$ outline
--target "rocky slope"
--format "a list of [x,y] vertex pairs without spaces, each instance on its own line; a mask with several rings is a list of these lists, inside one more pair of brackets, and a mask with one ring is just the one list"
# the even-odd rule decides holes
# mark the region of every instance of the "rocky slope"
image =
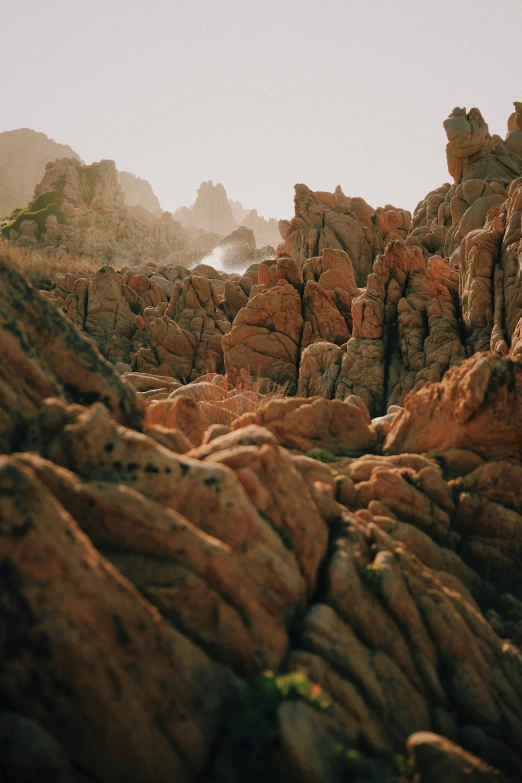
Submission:
[[2,235],[12,242],[49,251],[85,255],[115,264],[128,262],[133,263],[164,258],[173,252],[189,250],[188,238],[179,223],[173,220],[170,213],[162,213],[159,219],[140,206],[126,207],[114,162],[107,160],[87,166],[79,163],[73,158],[63,158],[47,164],[44,176],[35,189],[33,201],[25,208],[15,211],[2,227]]
[[467,117],[461,143],[451,122],[449,166],[458,180],[428,195],[412,219],[400,209],[372,210],[360,200],[297,188],[296,213],[276,258],[252,265],[243,275],[157,262],[62,276],[53,292],[39,294],[0,259],[0,773],[9,780],[114,781],[221,783],[286,783],[519,781],[522,777],[522,387],[520,286],[522,179],[516,175],[518,110],[510,120],[510,143],[490,139],[473,111]]
[[[74,158],[82,164],[80,157],[70,146],[56,143],[44,134],[30,129],[18,129],[0,133],[0,218],[9,216],[15,209],[21,208],[32,201],[35,188],[44,175],[46,164],[60,158]],[[123,192],[125,205],[142,207],[157,217],[161,216],[162,210],[160,204],[149,183],[129,172],[118,171],[118,180]]]

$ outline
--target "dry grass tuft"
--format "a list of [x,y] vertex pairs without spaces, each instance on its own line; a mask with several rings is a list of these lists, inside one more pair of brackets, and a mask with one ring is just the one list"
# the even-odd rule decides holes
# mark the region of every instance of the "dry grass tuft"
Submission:
[[76,272],[83,270],[94,274],[104,265],[88,256],[74,256],[67,253],[60,256],[29,248],[13,245],[7,241],[0,241],[0,259],[8,263],[23,275],[30,285],[37,289],[54,290],[57,276],[70,272]]
[[[289,384],[281,385],[267,379],[252,377],[245,373],[234,388],[228,388],[228,395],[226,399],[217,399],[210,386],[206,386],[198,396],[198,401],[207,418],[211,424],[225,424],[230,426],[237,418],[245,413],[254,413],[271,399],[283,399],[289,395]],[[193,384],[197,386],[197,380]]]

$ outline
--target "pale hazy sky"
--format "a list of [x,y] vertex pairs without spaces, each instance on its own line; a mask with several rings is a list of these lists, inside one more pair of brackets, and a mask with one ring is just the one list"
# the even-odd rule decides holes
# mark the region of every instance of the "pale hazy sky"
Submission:
[[165,210],[192,203],[199,183],[207,178],[224,183],[229,196],[267,216],[290,217],[293,213],[293,184],[303,182],[317,190],[332,190],[340,183],[347,195],[364,197],[373,206],[389,203],[411,209],[428,191],[448,180],[442,121],[455,106],[480,107],[492,133],[504,135],[513,100],[522,100],[522,0],[270,0],[26,0],[0,0],[0,131],[29,126],[73,147],[88,163],[104,158],[150,181]]

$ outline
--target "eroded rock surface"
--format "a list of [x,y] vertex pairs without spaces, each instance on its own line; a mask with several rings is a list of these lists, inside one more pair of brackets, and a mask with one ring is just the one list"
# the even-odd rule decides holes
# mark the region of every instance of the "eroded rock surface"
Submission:
[[[29,288],[18,274],[2,265],[0,300],[0,729],[14,738],[9,767],[35,775],[34,737],[44,746],[45,773],[60,781],[177,780],[189,783],[388,781],[516,781],[522,777],[522,488],[520,263],[522,178],[491,180],[487,172],[513,170],[522,115],[519,103],[508,124],[507,158],[478,113],[454,113],[449,128],[451,153],[460,165],[458,181],[431,193],[415,214],[410,234],[406,214],[388,207],[373,212],[362,200],[299,189],[296,219],[280,226],[287,243],[241,276],[219,272],[204,262],[189,270],[177,263],[149,264],[63,276],[45,298]],[[24,767],[14,751],[28,737]]]
[[8,452],[17,448],[27,439],[29,423],[37,414],[44,399],[48,397],[59,397],[69,403],[89,404],[99,400],[108,408],[115,420],[139,429],[142,422],[142,406],[131,387],[121,381],[111,365],[103,359],[91,342],[83,337],[61,314],[26,283],[24,279],[0,258],[0,325],[1,347],[0,380],[0,452]]

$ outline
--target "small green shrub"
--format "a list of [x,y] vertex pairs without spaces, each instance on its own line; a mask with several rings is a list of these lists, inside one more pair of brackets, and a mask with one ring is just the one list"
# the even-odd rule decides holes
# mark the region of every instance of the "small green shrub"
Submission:
[[291,672],[287,674],[275,676],[272,672],[268,671],[261,675],[260,684],[262,690],[268,694],[277,694],[278,700],[278,704],[284,700],[300,700],[305,702],[318,711],[327,711],[330,707],[330,701],[322,695],[322,689],[319,685],[312,683],[304,673],[300,672]]
[[306,456],[324,463],[330,463],[336,461],[337,458],[329,451],[325,449],[317,448],[313,448],[306,453]]
[[38,226],[38,235],[45,233],[45,222],[48,216],[53,215],[57,217],[59,223],[64,223],[65,219],[61,211],[61,206],[63,202],[63,194],[57,190],[52,190],[43,193],[24,209],[17,210],[13,221],[7,224],[2,227],[2,236],[9,238],[11,230],[19,230],[21,223],[25,220],[35,220]]
[[138,301],[134,301],[129,304],[129,307],[132,312],[137,315],[141,313],[141,309],[140,305]]
[[403,754],[395,753],[388,756],[388,762],[391,769],[398,775],[408,780],[412,780],[415,771],[413,762],[406,756]]
[[341,769],[344,771],[353,771],[361,762],[364,758],[360,752],[354,748],[348,748],[339,743],[334,746],[333,751],[333,755],[340,763]]
[[238,690],[236,698],[229,708],[228,717],[225,733],[228,743],[228,755],[240,779],[247,780],[251,783],[264,783],[273,779],[275,773],[274,764],[274,754],[277,749],[279,736],[278,708],[285,701],[302,701],[319,711],[329,710],[330,704],[323,694],[321,687],[312,683],[306,675],[299,672],[277,675],[270,671],[266,671],[248,684],[244,682]]
[[367,583],[374,593],[379,594],[382,576],[381,568],[378,565],[372,564],[362,568],[361,575],[365,582]]
[[340,743],[333,746],[333,756],[337,760],[341,772],[350,776],[354,775],[359,779],[359,775],[364,779],[395,780],[412,781],[415,772],[413,763],[403,754],[388,752],[379,753],[376,758],[366,757],[355,748]]

